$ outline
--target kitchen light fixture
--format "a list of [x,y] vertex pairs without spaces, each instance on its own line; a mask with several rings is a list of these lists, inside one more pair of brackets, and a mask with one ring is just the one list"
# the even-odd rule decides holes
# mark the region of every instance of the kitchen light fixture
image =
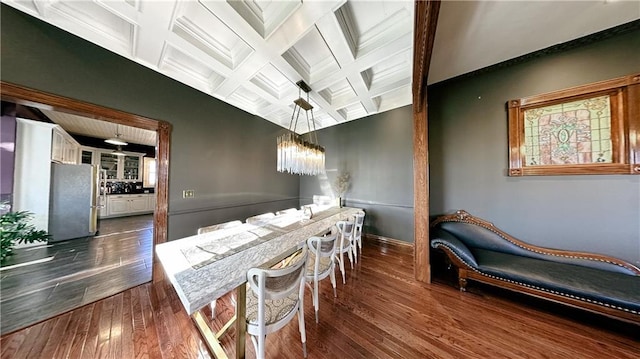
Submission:
[[115,145],[123,146],[128,145],[128,143],[121,139],[120,136],[122,134],[118,133],[118,124],[116,124],[116,133],[115,137],[110,138],[105,140],[106,143],[109,143]]
[[[277,170],[280,172],[287,172],[292,174],[307,175],[317,175],[325,172],[325,149],[321,146],[318,143],[313,112],[313,107],[309,102],[309,93],[312,89],[302,80],[296,83],[299,89],[299,98],[293,101],[295,104],[289,128],[287,132],[277,137]],[[301,110],[305,111],[309,132],[306,140],[295,132]],[[308,95],[306,100],[301,97],[301,91],[303,91]]]
[[124,156],[125,154],[122,150],[121,146],[119,145],[118,145],[116,150],[115,150],[111,153],[114,155],[120,156]]

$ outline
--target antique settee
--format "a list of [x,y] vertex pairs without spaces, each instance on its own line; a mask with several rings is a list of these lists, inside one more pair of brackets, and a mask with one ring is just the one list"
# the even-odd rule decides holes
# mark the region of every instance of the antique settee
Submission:
[[598,254],[544,248],[525,243],[498,229],[491,223],[471,215],[462,209],[453,214],[438,217],[431,224],[431,247],[444,251],[451,263],[457,267],[460,290],[465,291],[468,280],[473,280],[580,308],[640,325],[640,269],[632,264],[616,258]]

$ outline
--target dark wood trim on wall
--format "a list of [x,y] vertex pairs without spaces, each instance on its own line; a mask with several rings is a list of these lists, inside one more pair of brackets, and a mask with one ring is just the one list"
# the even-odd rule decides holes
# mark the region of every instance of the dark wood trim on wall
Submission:
[[[156,207],[154,213],[154,246],[167,241],[168,202],[169,146],[170,142],[171,124],[167,122],[148,118],[65,97],[52,94],[1,81],[0,82],[0,94],[3,100],[11,101],[20,104],[38,108],[44,108],[74,114],[81,116],[140,128],[157,132],[156,141],[157,174],[156,197]],[[153,275],[154,281],[163,279],[163,272],[156,261],[154,256]]]
[[414,33],[413,76],[413,146],[414,186],[414,273],[416,280],[425,283],[431,283],[429,252],[429,200],[428,167],[427,82],[440,5],[440,1],[415,1]]
[[363,233],[363,238],[367,239],[368,240],[386,244],[394,246],[405,247],[414,247],[414,244],[409,242],[404,241],[397,239],[378,235],[369,233]]

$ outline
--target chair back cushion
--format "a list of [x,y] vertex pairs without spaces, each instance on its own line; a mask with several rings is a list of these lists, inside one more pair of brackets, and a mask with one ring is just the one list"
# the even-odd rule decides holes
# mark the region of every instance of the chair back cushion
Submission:
[[313,195],[313,202],[314,204],[323,206],[324,205],[330,205],[333,203],[333,199],[331,197],[322,195]]
[[299,211],[295,208],[287,208],[289,209],[281,210],[276,212],[276,215],[281,215],[294,214],[298,212]]
[[251,268],[247,274],[247,278],[250,288],[257,294],[258,298],[271,299],[279,299],[284,298],[298,291],[305,274],[308,251],[307,252],[306,244],[299,254],[292,261],[289,265],[283,268],[272,269],[258,268]]
[[246,218],[246,223],[253,224],[257,224],[261,222],[263,222],[276,216],[275,215],[274,213],[268,212],[270,213],[266,213]]
[[238,226],[242,224],[242,222],[238,220],[233,220],[235,221],[231,221],[212,225],[198,228],[197,234],[201,234],[210,232],[222,229],[230,228]]

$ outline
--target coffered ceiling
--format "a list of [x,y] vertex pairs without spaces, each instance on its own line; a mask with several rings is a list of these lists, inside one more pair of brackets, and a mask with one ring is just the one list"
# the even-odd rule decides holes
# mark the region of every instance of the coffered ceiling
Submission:
[[[7,4],[212,96],[283,127],[289,127],[294,99],[298,97],[296,82],[302,79],[312,87],[311,100],[318,129],[357,119],[410,104],[414,5],[412,1],[361,1],[327,0],[318,1],[216,0],[183,1],[171,0],[107,0],[79,1],[1,0]],[[441,7],[430,73],[430,83],[441,81],[506,60],[640,18],[640,1],[444,1]],[[306,122],[296,128],[301,134],[308,131]]]

